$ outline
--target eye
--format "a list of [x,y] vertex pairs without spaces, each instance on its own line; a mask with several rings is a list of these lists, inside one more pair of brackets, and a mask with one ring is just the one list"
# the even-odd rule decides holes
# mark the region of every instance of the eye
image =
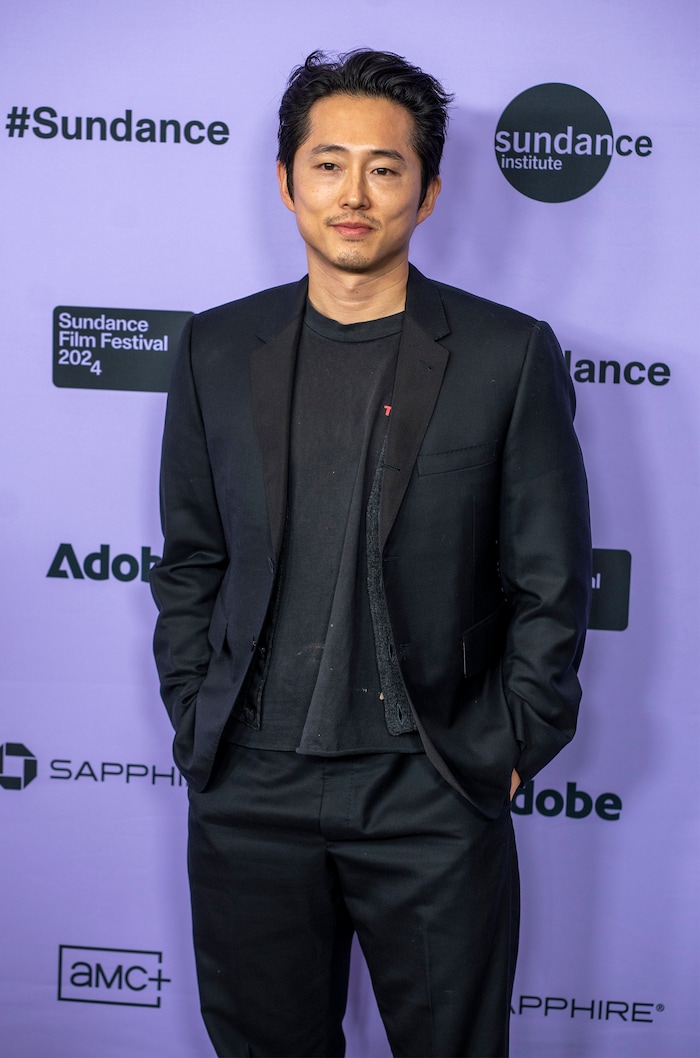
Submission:
[[338,167],[335,163],[329,162],[322,162],[319,167],[323,171],[329,172],[338,169]]
[[387,167],[376,167],[374,170],[375,173],[381,176],[394,174],[392,170]]

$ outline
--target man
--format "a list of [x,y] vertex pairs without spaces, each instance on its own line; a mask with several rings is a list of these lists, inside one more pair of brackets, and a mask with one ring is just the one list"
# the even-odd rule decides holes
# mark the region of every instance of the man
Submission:
[[169,396],[161,469],[165,552],[151,579],[160,614],[154,643],[164,698],[175,728],[174,756],[190,786],[189,864],[197,964],[203,1015],[218,1055],[341,1055],[350,943],[358,933],[393,1054],[505,1056],[518,927],[518,880],[508,801],[521,781],[528,781],[573,735],[580,693],[576,673],[583,646],[591,579],[585,475],[572,425],[573,388],[548,325],[425,278],[407,263],[411,234],[435,207],[449,98],[436,80],[394,55],[362,50],[332,61],[316,52],[292,74],[280,108],[278,171],[281,195],[307,246],[308,278],[195,316],[186,329]]

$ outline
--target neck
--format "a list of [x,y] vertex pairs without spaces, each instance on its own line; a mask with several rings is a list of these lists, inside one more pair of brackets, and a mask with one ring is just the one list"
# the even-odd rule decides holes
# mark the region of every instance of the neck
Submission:
[[318,265],[309,259],[309,301],[318,312],[342,324],[364,322],[392,315],[403,311],[405,307],[408,272],[408,261],[404,260],[380,275],[356,274]]

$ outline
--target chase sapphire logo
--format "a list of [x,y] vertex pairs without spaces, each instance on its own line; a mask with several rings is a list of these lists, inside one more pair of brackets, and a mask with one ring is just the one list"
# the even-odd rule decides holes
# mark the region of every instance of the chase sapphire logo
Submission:
[[0,787],[9,790],[22,790],[37,777],[37,760],[33,753],[22,743],[8,742],[0,746]]
[[615,135],[609,117],[599,102],[581,88],[561,83],[544,83],[525,90],[509,103],[500,117],[495,134],[495,149],[497,161],[504,176],[517,191],[534,200],[552,203],[569,201],[582,196],[595,187],[606,173],[614,155],[645,157],[651,153],[653,140],[648,136]]

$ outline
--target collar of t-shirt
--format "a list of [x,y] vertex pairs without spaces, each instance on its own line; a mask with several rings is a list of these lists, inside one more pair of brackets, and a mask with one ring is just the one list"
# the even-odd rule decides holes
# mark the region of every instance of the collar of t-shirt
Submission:
[[397,334],[401,331],[404,316],[404,312],[399,313],[377,319],[348,324],[342,324],[318,312],[307,299],[304,323],[309,329],[325,339],[338,342],[355,343],[374,341]]

